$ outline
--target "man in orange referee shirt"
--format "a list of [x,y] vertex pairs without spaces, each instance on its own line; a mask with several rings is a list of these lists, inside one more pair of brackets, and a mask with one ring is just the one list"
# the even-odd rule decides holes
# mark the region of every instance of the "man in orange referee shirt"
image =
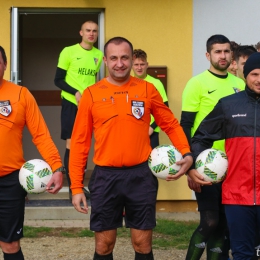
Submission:
[[79,107],[72,135],[69,167],[71,176],[72,202],[76,210],[82,213],[88,213],[88,205],[82,190],[83,184],[84,169],[91,144],[92,131],[95,137],[94,156],[93,160],[96,165],[89,183],[89,189],[91,193],[91,212],[90,229],[95,231],[96,249],[93,260],[113,260],[113,249],[115,244],[117,228],[122,226],[122,213],[124,209],[126,226],[131,229],[131,237],[136,260],[153,260],[152,245],[152,229],[156,226],[155,211],[156,199],[158,187],[158,181],[149,168],[147,162],[151,149],[148,132],[150,123],[150,115],[153,114],[157,124],[166,132],[174,146],[181,152],[184,158],[178,163],[182,166],[178,174],[168,176],[166,180],[177,180],[189,169],[193,161],[187,139],[179,123],[170,110],[164,103],[159,93],[152,84],[141,79],[130,76],[133,60],[133,46],[127,39],[120,37],[111,38],[105,45],[104,52],[104,60],[110,76],[89,87],[84,92]]
[[7,58],[4,50],[0,45],[0,139],[0,230],[0,248],[2,249],[4,260],[23,260],[24,258],[20,245],[20,240],[23,236],[23,231],[24,215],[26,191],[21,186],[18,178],[19,170],[24,163],[22,141],[22,133],[26,124],[33,138],[33,142],[41,154],[43,158],[51,167],[54,173],[46,188],[48,193],[56,194],[62,187],[62,172],[64,169],[57,148],[53,142],[44,120],[35,100],[29,91],[24,87],[16,85],[3,79],[7,64]]

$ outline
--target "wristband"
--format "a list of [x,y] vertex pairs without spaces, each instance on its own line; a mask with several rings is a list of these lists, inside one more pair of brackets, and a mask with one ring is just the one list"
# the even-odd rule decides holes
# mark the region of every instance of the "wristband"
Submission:
[[190,152],[191,153],[187,153],[183,155],[183,159],[184,158],[187,156],[192,156],[193,157],[192,153]]
[[58,172],[62,172],[64,175],[66,172],[66,170],[64,166],[60,167],[53,172],[53,173]]

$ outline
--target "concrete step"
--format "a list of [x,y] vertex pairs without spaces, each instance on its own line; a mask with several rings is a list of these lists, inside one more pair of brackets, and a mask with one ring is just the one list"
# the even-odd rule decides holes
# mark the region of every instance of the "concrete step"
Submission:
[[[45,226],[62,227],[66,227],[70,226],[79,227],[89,225],[89,221],[91,210],[91,201],[88,201],[89,210],[89,214],[82,214],[75,210],[69,199],[69,189],[66,180],[64,179],[63,187],[58,194],[53,195],[46,192],[41,194],[28,194],[28,200],[25,206],[25,225],[34,226]],[[192,220],[197,221],[199,220],[199,212],[157,212],[156,215],[157,218],[164,218],[171,219],[188,221]],[[84,182],[85,187],[87,187],[88,181],[87,178]]]
[[[25,205],[25,220],[84,220],[89,219],[89,214],[85,215],[76,211],[70,201],[69,198],[68,187],[66,192],[65,189],[57,194],[53,195],[48,193],[36,194],[28,194],[28,200]],[[89,212],[91,212],[91,204],[88,200]]]
[[[39,194],[28,194],[28,199],[25,205],[25,220],[84,220],[88,219],[91,211],[91,204],[89,200],[88,202],[89,210],[89,214],[83,214],[76,211],[71,203],[69,199],[69,190],[67,182],[65,175],[64,174],[63,187],[57,194],[53,195],[46,192]],[[89,175],[86,176],[88,177],[84,179],[85,188],[87,188],[88,181],[89,179]]]

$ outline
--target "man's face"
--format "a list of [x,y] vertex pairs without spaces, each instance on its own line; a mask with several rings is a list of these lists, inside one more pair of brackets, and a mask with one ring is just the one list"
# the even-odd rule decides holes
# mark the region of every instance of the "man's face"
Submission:
[[260,69],[255,69],[253,70],[247,75],[246,79],[246,83],[249,88],[254,92],[259,95],[260,95]]
[[223,44],[215,44],[213,45],[211,50],[209,54],[207,51],[206,56],[209,61],[210,61],[211,65],[211,69],[213,69],[213,72],[225,72],[229,66],[231,62],[231,52],[230,45],[229,43],[225,43]]
[[232,60],[230,65],[227,70],[228,72],[236,76],[237,74],[237,65],[235,60]]
[[98,25],[94,23],[91,23],[87,22],[83,24],[81,30],[80,29],[80,34],[82,37],[82,41],[83,41],[88,44],[92,44],[92,45],[97,41],[98,33]]
[[4,62],[1,51],[0,53],[0,80],[2,80],[4,75],[4,71],[6,70],[6,65],[8,64],[4,63]]
[[106,56],[104,57],[104,61],[108,69],[109,73],[109,77],[113,84],[123,83],[123,82],[128,80],[130,76],[131,68],[132,68],[133,60],[131,49],[128,43],[124,42],[123,42],[118,45],[111,43],[107,46],[106,52]]
[[148,66],[148,62],[145,60],[140,59],[142,58],[137,58],[133,60],[133,64],[132,68],[134,72],[135,77],[136,77],[144,79],[146,77],[147,73],[146,73]]
[[237,67],[236,65],[237,71],[237,77],[238,77],[245,81],[244,75],[243,72],[244,66],[246,62],[246,61],[248,58],[248,56],[240,56],[237,62]]

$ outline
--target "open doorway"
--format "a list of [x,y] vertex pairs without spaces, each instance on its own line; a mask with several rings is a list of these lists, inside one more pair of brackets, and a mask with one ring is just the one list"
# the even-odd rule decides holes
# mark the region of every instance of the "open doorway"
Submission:
[[[81,41],[79,31],[82,23],[88,20],[92,20],[99,24],[100,31],[98,41],[95,46],[102,50],[104,39],[104,31],[103,10],[73,9],[51,9],[45,8],[23,9],[17,8],[17,29],[11,33],[17,32],[17,51],[12,49],[12,62],[16,53],[17,57],[17,70],[18,84],[25,86],[30,90],[35,97],[53,138],[62,158],[65,150],[65,141],[60,139],[60,116],[61,106],[60,91],[54,84],[54,80],[59,54],[64,47],[75,44]],[[26,128],[23,134],[24,152],[24,158],[27,160],[41,157],[36,148],[32,143],[30,134]],[[95,168],[92,162],[93,148],[92,147],[89,158],[88,169]],[[104,68],[102,68],[99,76],[103,78]],[[13,34],[11,38],[15,38]]]

